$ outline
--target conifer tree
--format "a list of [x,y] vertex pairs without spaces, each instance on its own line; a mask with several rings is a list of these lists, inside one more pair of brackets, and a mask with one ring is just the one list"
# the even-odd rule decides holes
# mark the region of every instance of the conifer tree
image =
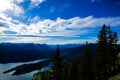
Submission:
[[53,59],[52,63],[53,77],[54,80],[62,80],[62,60],[60,56],[60,51],[58,45],[57,47],[54,58]]
[[70,66],[68,62],[66,61],[65,61],[62,63],[63,67],[62,65],[63,69],[62,74],[63,75],[62,79],[65,80],[69,80],[70,75],[69,77]]
[[70,75],[69,79],[72,80],[78,80],[79,78],[79,72],[77,63],[75,59],[73,59],[71,65],[70,71]]
[[82,55],[83,53],[81,62],[80,67],[80,80],[94,80],[92,69],[93,69],[92,66],[92,54],[88,46],[88,44],[86,41],[86,45],[84,49]]
[[117,59],[117,55],[119,54],[115,51],[116,47],[117,49],[116,44],[118,40],[117,34],[114,32],[112,32],[110,26],[106,26],[105,23],[102,27],[102,29],[99,33],[98,36],[98,40],[97,53],[96,55],[94,69],[95,67],[94,71],[95,71],[96,80],[109,80],[107,79],[111,76],[108,76],[112,73],[111,72],[113,68],[113,71],[116,65]]
[[106,57],[107,43],[107,36],[106,38],[107,32],[107,26],[105,24],[102,26],[102,30],[99,32],[98,36],[98,40],[97,53],[95,61],[95,72],[96,80],[107,80],[105,78],[106,72],[105,74],[106,70],[105,72],[106,67],[105,69],[106,65],[106,60],[104,60],[108,58]]

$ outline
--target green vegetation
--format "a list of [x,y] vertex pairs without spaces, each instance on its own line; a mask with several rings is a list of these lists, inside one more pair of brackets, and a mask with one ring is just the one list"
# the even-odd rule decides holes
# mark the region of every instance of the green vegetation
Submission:
[[86,45],[84,49],[82,55],[83,53],[81,62],[80,67],[80,73],[79,71],[80,75],[80,78],[79,76],[80,80],[94,80],[93,69],[92,71],[93,67],[93,64],[92,66],[93,63],[92,64],[93,61],[92,53],[91,52],[88,46],[88,42],[86,42]]
[[89,47],[88,42],[86,42],[86,44],[83,50],[82,55],[82,59],[81,57],[80,61],[76,61],[79,59],[74,59],[77,57],[74,57],[71,61],[63,60],[62,59],[60,55],[60,52],[59,47],[57,47],[54,58],[53,59],[51,63],[51,69],[47,71],[46,70],[41,73],[37,74],[35,74],[33,80],[120,80],[120,53],[119,55],[120,51],[119,52],[120,47],[118,44],[117,46],[118,38],[117,34],[116,32],[112,32],[110,26],[106,26],[105,23],[102,27],[102,28],[98,34],[97,47],[97,49],[96,54],[93,54]]
[[111,75],[111,74],[113,75],[115,70],[118,65],[117,66],[118,62],[117,56],[118,54],[117,46],[116,44],[118,40],[117,34],[116,33],[111,31],[110,26],[107,26],[104,24],[101,31],[99,32],[98,37],[98,44],[97,51],[95,59],[95,65],[94,70],[95,76],[95,80],[108,80],[108,79]]
[[53,76],[53,80],[62,80],[62,60],[60,56],[60,51],[58,46],[57,45],[57,49],[54,57],[52,63]]
[[70,73],[69,77],[70,75],[70,79],[68,80],[78,80],[79,78],[79,72],[78,68],[79,70],[77,63],[75,59],[73,59],[71,63]]

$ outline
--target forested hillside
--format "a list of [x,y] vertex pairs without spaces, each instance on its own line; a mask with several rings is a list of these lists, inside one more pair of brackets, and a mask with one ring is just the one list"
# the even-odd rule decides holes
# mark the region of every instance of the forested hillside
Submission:
[[[95,51],[92,51],[90,47],[87,45],[90,43],[86,42],[86,47],[85,45],[81,54],[80,64],[79,62],[78,64],[78,57],[76,56],[73,57],[71,61],[62,59],[62,57],[60,55],[60,50],[58,46],[53,59],[51,62],[51,69],[49,70],[45,70],[42,72],[36,73],[33,78],[33,80],[118,80],[120,79],[119,74],[120,76],[120,45],[117,44],[118,40],[119,40],[116,32],[112,32],[111,27],[104,24],[98,34],[97,47]],[[93,52],[95,52],[94,56],[93,53]]]

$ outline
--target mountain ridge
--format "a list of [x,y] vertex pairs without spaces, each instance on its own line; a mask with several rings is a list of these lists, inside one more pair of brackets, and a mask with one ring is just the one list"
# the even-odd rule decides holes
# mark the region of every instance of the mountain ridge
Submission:
[[[39,44],[27,43],[29,44],[21,43],[13,43],[15,44],[11,43],[0,43],[0,63],[9,63],[14,62],[12,63],[21,62],[25,62],[39,59],[52,58],[54,54],[56,49],[56,45],[49,45],[43,44]],[[73,48],[80,46],[79,44],[68,44],[66,45],[59,45],[62,52],[68,49]]]

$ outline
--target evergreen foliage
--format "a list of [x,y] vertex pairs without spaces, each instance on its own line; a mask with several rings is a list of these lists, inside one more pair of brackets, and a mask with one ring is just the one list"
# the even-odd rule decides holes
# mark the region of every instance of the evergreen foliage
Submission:
[[65,60],[62,64],[63,72],[62,70],[62,74],[63,78],[62,76],[63,80],[69,80],[70,76],[69,75],[70,70],[70,66],[68,62],[66,61]]
[[118,52],[116,52],[117,45],[116,44],[118,40],[117,33],[111,31],[110,26],[106,26],[105,23],[102,27],[102,30],[99,32],[98,37],[98,43],[97,52],[95,60],[95,65],[94,69],[95,73],[94,71],[96,77],[94,78],[97,80],[108,80],[108,78],[109,78],[112,71],[114,71],[114,70],[117,65],[117,60],[118,60],[117,58]]
[[118,55],[120,51],[120,46],[117,45],[118,40],[119,40],[116,32],[112,32],[110,26],[111,25],[107,26],[104,24],[98,34],[97,48],[96,55],[93,55],[93,54],[89,47],[88,42],[86,42],[86,44],[83,50],[82,54],[82,58],[80,62],[80,67],[78,67],[79,65],[76,60],[77,59],[73,59],[70,63],[68,60],[65,60],[63,63],[60,54],[59,46],[58,45],[54,56],[52,62],[51,70],[45,71],[42,73],[41,73],[40,77],[37,77],[41,79],[34,79],[37,80],[107,80],[111,77],[114,76],[119,73],[120,69],[120,56],[118,56]]
[[78,64],[77,64],[75,59],[73,59],[71,64],[70,73],[70,80],[78,80],[79,79],[79,75]]
[[92,54],[88,46],[88,44],[86,41],[86,45],[84,49],[82,55],[83,53],[81,62],[80,67],[80,80],[94,80],[92,69],[93,69],[92,64]]
[[62,80],[62,60],[60,56],[60,53],[59,46],[57,46],[56,52],[52,62],[52,67],[54,80]]

